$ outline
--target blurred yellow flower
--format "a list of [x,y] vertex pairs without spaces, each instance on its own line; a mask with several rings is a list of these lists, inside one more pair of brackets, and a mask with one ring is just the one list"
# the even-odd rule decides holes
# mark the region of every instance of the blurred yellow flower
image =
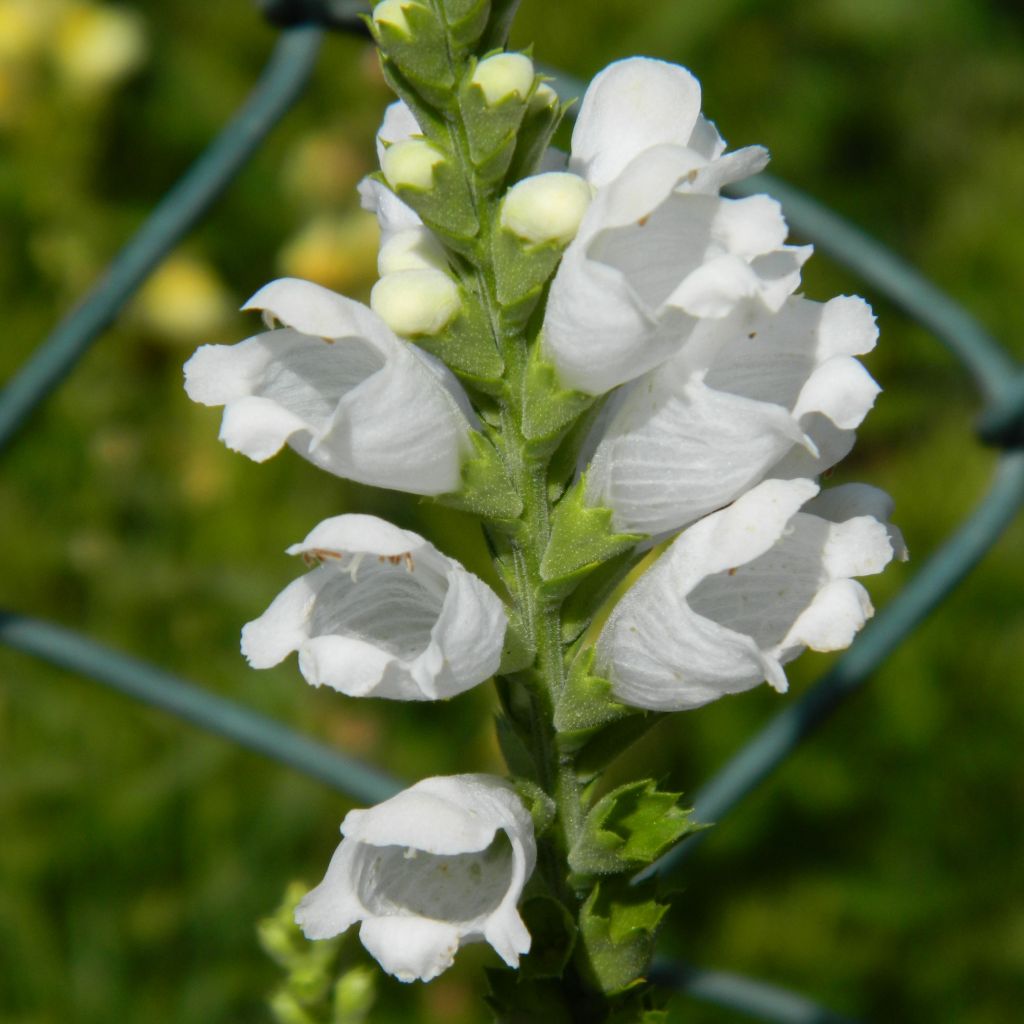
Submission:
[[178,254],[171,256],[153,275],[139,294],[138,310],[146,325],[172,340],[192,344],[215,332],[223,325],[233,308],[226,289],[213,269],[206,261],[194,256]]
[[136,70],[144,62],[147,52],[147,43],[143,20],[137,12],[122,7],[102,6],[85,2],[74,2],[63,11],[52,41],[52,56],[61,75],[71,87],[96,92],[115,85]]
[[313,281],[324,286],[347,294],[368,286],[376,277],[376,262],[379,234],[376,218],[362,210],[356,209],[337,216],[318,216],[308,223],[280,252],[277,264],[284,275]]
[[0,62],[16,62],[31,59],[42,49],[46,36],[46,30],[55,10],[54,3],[43,0],[0,0]]
[[368,170],[365,160],[350,140],[336,133],[324,131],[307,134],[293,149],[284,170],[285,186],[289,193],[299,200],[321,204],[328,203],[346,203],[351,200],[357,182]]

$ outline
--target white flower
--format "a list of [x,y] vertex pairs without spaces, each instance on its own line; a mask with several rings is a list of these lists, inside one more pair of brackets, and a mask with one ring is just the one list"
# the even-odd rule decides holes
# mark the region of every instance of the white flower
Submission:
[[775,315],[759,301],[745,301],[727,318],[707,321],[676,356],[622,389],[585,477],[587,503],[612,509],[615,530],[651,534],[674,530],[728,504],[767,475],[813,476],[836,463],[853,446],[853,433],[872,405],[879,388],[855,357],[873,349],[878,333],[869,306],[857,297],[840,297],[823,304],[792,296]]
[[322,881],[299,904],[294,918],[309,939],[331,938],[361,920],[360,941],[388,973],[405,982],[434,979],[450,966],[461,944],[486,940],[510,967],[518,967],[519,955],[529,951],[530,937],[515,906],[536,862],[532,820],[514,791],[503,780],[479,773],[426,779],[371,809],[350,811],[341,825],[342,839]]
[[285,278],[266,285],[243,308],[263,310],[266,321],[279,320],[285,328],[264,333],[232,346],[202,346],[185,366],[186,390],[192,399],[205,405],[225,405],[220,437],[231,448],[262,462],[287,444],[311,462],[333,474],[367,484],[432,495],[458,490],[463,461],[472,454],[467,400],[458,382],[439,362],[409,344],[400,341],[376,314],[362,305],[312,283]]
[[812,500],[818,489],[814,482],[799,480],[766,480],[728,507],[690,526],[620,600],[596,644],[595,670],[610,680],[617,698],[628,705],[665,711],[694,708],[726,694],[747,690],[766,680],[781,693],[788,687],[782,666],[807,648],[832,652],[846,647],[874,611],[864,587],[849,577],[879,573],[893,556],[906,558],[900,534],[886,522],[892,504],[884,493],[862,484],[837,487]]
[[478,578],[416,534],[369,515],[349,514],[324,520],[287,552],[321,564],[285,588],[263,615],[242,628],[242,651],[254,668],[269,668],[298,650],[300,671],[311,685],[327,685],[351,696],[371,696],[405,700],[430,700],[454,696],[488,679],[499,666],[507,621],[501,600]]
[[732,200],[717,196],[721,186],[759,171],[768,159],[762,147],[749,147],[727,155],[715,127],[700,115],[700,87],[688,70],[658,61],[637,58],[615,63],[596,77],[587,90],[574,131],[569,171],[583,176],[597,192],[562,260],[552,284],[544,324],[544,350],[566,386],[597,395],[654,367],[679,349],[702,317],[726,317],[741,299],[759,297],[769,308],[777,310],[798,285],[801,266],[811,248],[785,246],[787,228],[778,203],[764,195]]
[[[377,216],[382,236],[382,244],[386,244],[394,233],[411,228],[422,227],[421,218],[379,179],[366,176],[358,186],[362,207]],[[387,107],[376,137],[377,162],[383,167],[386,151],[394,145],[423,138],[420,127],[408,105],[399,99]]]

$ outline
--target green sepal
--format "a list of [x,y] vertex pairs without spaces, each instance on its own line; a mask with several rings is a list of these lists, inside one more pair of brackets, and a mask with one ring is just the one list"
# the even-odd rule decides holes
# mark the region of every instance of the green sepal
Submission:
[[460,62],[465,53],[474,48],[487,28],[491,13],[491,5],[489,0],[440,0],[440,5],[453,44],[453,60]]
[[588,968],[598,986],[608,995],[616,995],[643,984],[653,951],[656,929],[668,908],[651,898],[649,886],[630,886],[626,879],[604,879],[596,885],[581,910],[579,919],[580,937]]
[[[492,257],[496,281],[496,293],[505,321],[520,328],[526,323],[537,304],[549,279],[558,265],[565,246],[555,243],[539,245],[528,243],[500,225],[500,211],[495,220],[492,236]],[[545,388],[545,399],[549,393],[575,394],[563,391],[554,381],[554,369],[550,368],[551,380],[539,380],[536,386]],[[531,387],[532,362],[528,369],[527,386]]]
[[418,335],[413,339],[418,346],[439,358],[466,384],[492,395],[500,392],[505,364],[494,343],[489,325],[477,302],[471,298],[466,302],[465,297],[458,315],[436,335]]
[[508,169],[507,180],[510,185],[536,172],[549,147],[552,138],[566,113],[573,105],[573,101],[548,105],[536,102],[525,112],[517,137],[515,150]]
[[578,751],[592,738],[598,729],[636,713],[636,710],[617,701],[612,694],[612,685],[608,680],[591,673],[594,656],[593,647],[580,652],[574,661],[564,688],[558,697],[554,714],[554,721],[560,747],[567,752]]
[[578,932],[574,919],[561,902],[546,894],[539,894],[526,898],[521,905],[521,914],[531,938],[531,952],[521,962],[520,971],[526,979],[546,979],[561,978],[573,954]]
[[465,243],[474,239],[479,231],[479,222],[469,186],[450,153],[446,153],[446,160],[434,166],[432,187],[425,189],[404,186],[391,190],[419,215],[426,225],[447,240]]
[[470,438],[475,450],[475,455],[464,463],[462,471],[462,480],[460,490],[429,499],[447,506],[469,512],[490,521],[509,525],[513,525],[522,512],[522,502],[511,485],[501,459],[492,444],[477,432],[471,431]]
[[564,643],[571,644],[580,637],[589,626],[605,602],[635,565],[641,556],[634,550],[628,550],[610,559],[594,571],[588,578],[586,587],[578,588],[572,592],[562,605],[562,638]]
[[541,574],[547,586],[554,592],[567,592],[586,574],[616,556],[631,550],[640,541],[644,539],[644,535],[616,533],[612,527],[612,512],[608,508],[589,506],[585,500],[585,474],[566,493],[555,508],[551,518],[551,530],[549,542],[541,561]]
[[471,159],[483,184],[493,186],[504,179],[516,148],[517,133],[528,107],[528,99],[511,94],[495,105],[488,105],[482,88],[471,80],[477,61],[471,61],[459,91],[460,110],[466,130]]
[[691,812],[678,806],[681,794],[659,791],[654,780],[648,779],[625,784],[602,797],[588,813],[580,834],[569,853],[568,861],[573,872],[582,876],[634,872],[650,864],[681,838],[694,830]]
[[520,0],[491,0],[490,7],[490,14],[487,26],[478,46],[479,52],[487,52],[504,47],[507,41],[511,24],[519,4]]
[[534,782],[527,778],[512,778],[513,787],[532,817],[535,837],[540,838],[544,835],[554,821],[557,810],[555,802]]
[[595,396],[564,388],[558,379],[556,369],[541,355],[541,344],[539,340],[531,351],[527,368],[523,424],[524,434],[531,443],[542,448],[550,448],[556,445],[564,433],[596,400]]
[[394,64],[412,87],[430,103],[442,110],[449,104],[456,82],[448,54],[449,49],[446,28],[443,22],[429,6],[416,2],[402,7],[409,30],[408,34],[394,26],[368,20],[370,31],[383,57]]

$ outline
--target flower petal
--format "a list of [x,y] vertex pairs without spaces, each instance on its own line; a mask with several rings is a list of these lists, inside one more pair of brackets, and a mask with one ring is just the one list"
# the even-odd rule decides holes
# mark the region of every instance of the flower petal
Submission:
[[406,984],[415,980],[429,982],[451,966],[460,943],[459,929],[450,924],[421,917],[402,916],[398,917],[370,917],[363,921],[359,935],[361,943],[387,972]]
[[599,188],[615,178],[634,157],[655,145],[666,143],[685,146],[691,138],[700,112],[701,92],[699,83],[685,68],[649,58],[632,58],[613,63],[597,75],[586,90],[573,133],[570,169]]

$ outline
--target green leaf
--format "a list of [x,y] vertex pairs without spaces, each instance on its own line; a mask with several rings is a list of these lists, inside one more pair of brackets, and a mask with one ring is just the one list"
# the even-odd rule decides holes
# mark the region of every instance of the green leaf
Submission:
[[393,190],[398,197],[415,211],[428,226],[447,241],[466,243],[474,239],[479,231],[479,222],[470,188],[455,160],[451,156],[451,150],[444,150],[446,159],[434,167],[432,188],[424,189],[403,186]]
[[370,30],[382,56],[395,65],[410,85],[438,109],[444,109],[451,104],[453,91],[456,83],[449,57],[448,32],[442,20],[429,7],[419,3],[410,3],[402,8],[409,27],[409,34],[391,25],[369,21]]
[[522,621],[517,610],[514,608],[508,609],[509,623],[506,633],[498,675],[509,675],[524,670],[532,665],[536,657],[536,649],[534,644],[527,635],[523,627]]
[[627,550],[607,561],[588,576],[585,587],[577,587],[562,604],[562,637],[564,643],[570,644],[579,638],[590,625],[602,606],[637,563],[640,557],[635,550]]
[[612,513],[608,508],[589,506],[585,500],[585,474],[563,497],[556,507],[551,519],[551,532],[549,542],[541,563],[541,575],[553,592],[568,592],[587,574],[603,563],[633,548],[645,536],[638,534],[620,534],[612,528]]
[[453,56],[457,61],[476,45],[487,28],[490,15],[490,3],[486,0],[440,0],[440,4],[453,46]]
[[490,7],[490,17],[485,31],[480,41],[479,52],[486,52],[504,48],[507,41],[511,24],[519,4],[519,0],[491,0]]
[[596,401],[595,396],[564,388],[559,381],[554,367],[544,359],[539,341],[531,353],[527,368],[523,427],[526,438],[537,446],[550,448],[557,444],[566,430]]
[[509,770],[512,774],[524,778],[537,778],[537,771],[531,752],[511,721],[502,714],[495,717],[495,725],[496,735],[502,755]]
[[513,93],[494,106],[488,105],[482,88],[471,80],[476,64],[474,60],[468,68],[459,91],[460,110],[465,127],[472,161],[485,185],[494,186],[504,178],[515,152],[518,130],[528,108],[529,97],[520,98]]
[[560,902],[549,896],[540,895],[525,900],[521,907],[522,916],[531,938],[531,948],[529,953],[521,962],[520,970],[524,977],[540,979],[561,978],[571,958],[577,938],[578,929],[572,916]]
[[608,995],[616,995],[642,983],[652,956],[656,929],[668,908],[650,898],[648,886],[631,887],[625,880],[603,880],[597,884],[580,912],[580,936],[588,967],[597,985]]
[[417,345],[440,359],[467,384],[489,394],[496,394],[501,388],[504,363],[495,345],[490,327],[474,296],[468,295],[459,315],[438,334],[418,336],[414,339]]
[[615,700],[609,680],[591,674],[594,653],[591,647],[579,654],[574,661],[565,686],[556,703],[554,718],[560,747],[567,752],[578,750],[602,727],[636,713],[635,709],[630,708]]
[[[492,258],[496,279],[496,294],[506,321],[520,327],[526,323],[540,298],[547,282],[554,272],[565,247],[554,243],[543,245],[530,244],[500,226],[496,216],[492,238]],[[534,386],[527,377],[527,387],[541,386],[546,382],[540,381]],[[548,391],[560,390],[549,385]]]
[[535,172],[565,114],[573,104],[573,101],[555,104],[550,106],[534,101],[527,110],[518,133],[515,151],[508,170],[508,183],[512,184]]
[[514,789],[531,815],[535,836],[539,838],[547,831],[554,819],[557,811],[554,801],[537,784],[526,778],[516,778],[512,780]]
[[588,875],[633,872],[648,865],[682,837],[694,830],[690,811],[679,807],[680,794],[658,791],[655,781],[648,779],[625,784],[604,796],[588,813],[579,837],[569,854],[570,867],[577,875]]
[[473,431],[470,435],[476,454],[463,465],[461,490],[429,499],[444,505],[466,511],[493,522],[511,525],[515,523],[522,511],[522,501],[512,487],[500,457],[494,447],[479,433]]

